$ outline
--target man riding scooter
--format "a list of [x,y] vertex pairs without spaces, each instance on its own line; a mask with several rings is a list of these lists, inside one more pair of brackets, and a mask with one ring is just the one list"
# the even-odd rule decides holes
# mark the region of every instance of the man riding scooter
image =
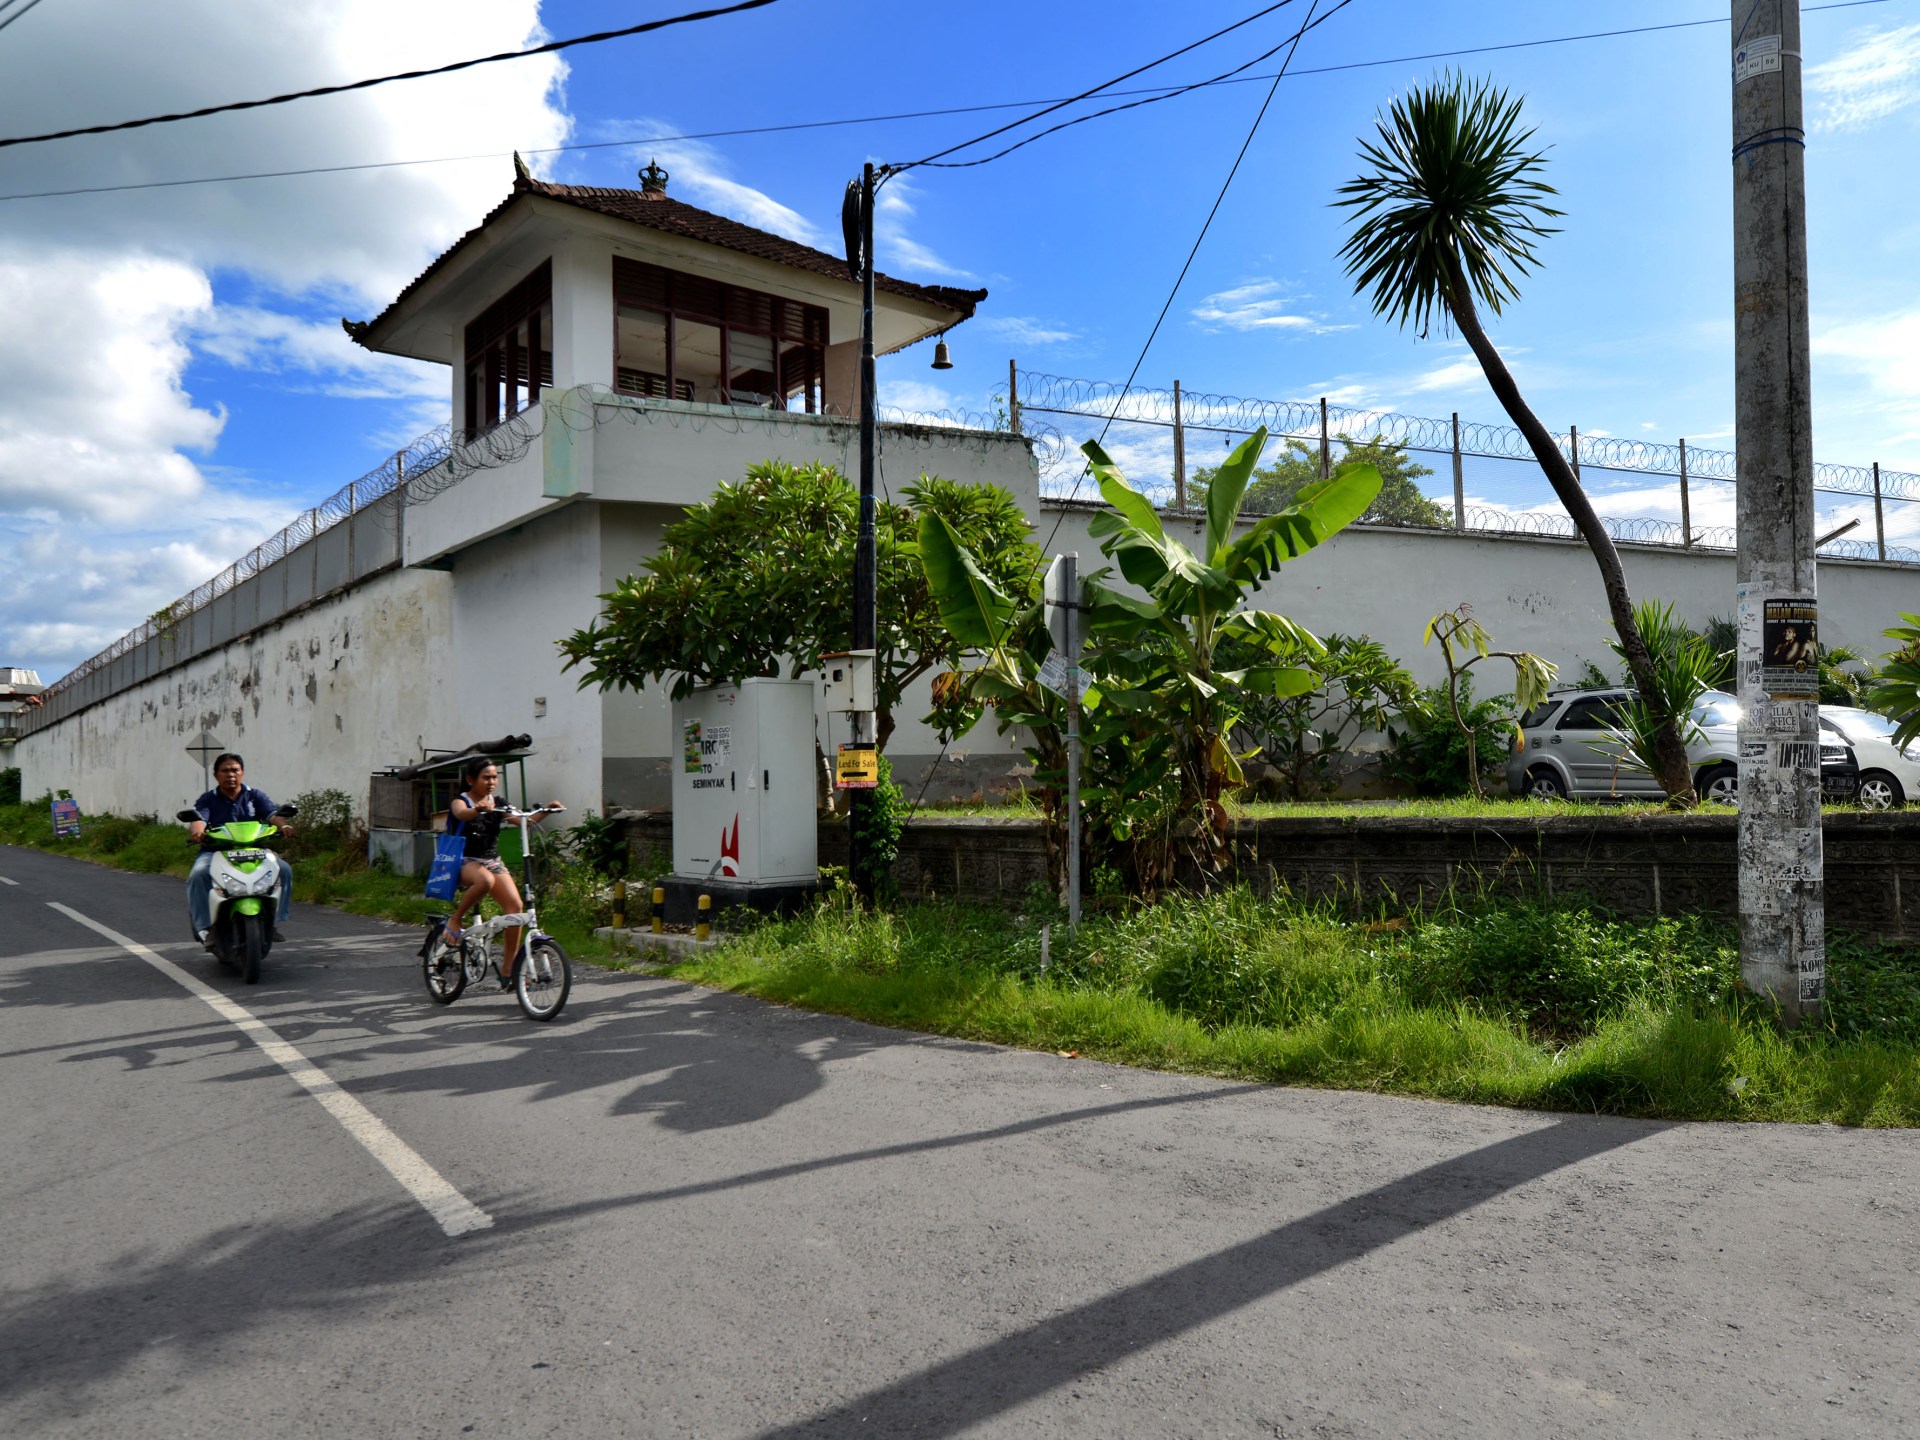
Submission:
[[[214,761],[215,788],[203,794],[192,808],[199,818],[189,825],[189,839],[204,846],[192,865],[188,879],[188,900],[193,931],[203,945],[208,944],[211,910],[212,866],[215,850],[203,840],[208,830],[236,821],[252,821],[272,825],[282,836],[292,834],[292,826],[262,791],[244,784],[244,760],[235,753],[223,753]],[[277,925],[286,921],[291,909],[292,867],[286,859],[274,854],[280,874],[278,915],[270,939],[277,944],[284,939]]]

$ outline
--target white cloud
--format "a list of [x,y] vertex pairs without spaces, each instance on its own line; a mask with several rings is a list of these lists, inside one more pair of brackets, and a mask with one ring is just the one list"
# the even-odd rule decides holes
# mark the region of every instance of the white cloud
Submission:
[[1807,68],[1806,86],[1818,105],[1813,127],[1817,132],[1866,128],[1920,101],[1920,23],[1889,30],[1862,30],[1849,37],[1849,49],[1833,59]]
[[1870,318],[1822,325],[1812,336],[1811,347],[1817,365],[1816,388],[1821,416],[1829,423],[1843,422],[1850,435],[1848,449],[1878,451],[1877,459],[1888,468],[1920,471],[1920,308]]
[[1265,330],[1318,335],[1353,328],[1329,323],[1320,318],[1297,312],[1291,308],[1291,298],[1277,281],[1264,278],[1208,295],[1190,313],[1207,330],[1229,329],[1244,332]]
[[1417,393],[1454,391],[1484,385],[1485,375],[1476,359],[1468,357],[1446,362],[1416,376],[1407,387]]
[[[672,139],[635,145],[630,152],[637,169],[654,161],[668,172],[668,193],[700,207],[809,246],[837,254],[843,247],[837,232],[832,235],[799,212],[763,191],[732,178],[729,158],[712,146],[696,140]],[[596,123],[591,131],[600,140],[616,140],[639,133],[675,134],[677,126],[654,115]]]
[[[557,103],[566,65],[549,56],[235,115],[9,150],[2,193],[15,194],[432,155],[498,152],[478,162],[0,203],[0,365],[11,378],[0,403],[0,604],[8,662],[36,665],[48,680],[230,562],[289,519],[293,506],[215,463],[226,415],[186,391],[195,355],[247,368],[289,390],[374,401],[369,430],[413,434],[446,417],[446,371],[372,356],[347,343],[333,316],[372,313],[509,191],[511,148],[552,146],[568,138],[570,122]],[[40,8],[0,45],[0,133],[29,133],[420,68],[542,40],[536,0],[467,0],[453,25],[445,6],[350,0],[254,8],[239,25],[225,0],[95,0]],[[253,292],[244,306],[216,305],[212,275]]]
[[1077,332],[1053,326],[1033,317],[1015,316],[994,316],[974,319],[973,326],[979,331],[1023,345],[1041,346],[1070,343],[1081,338]]
[[971,280],[975,278],[971,273],[947,262],[931,249],[908,234],[908,225],[915,213],[916,187],[902,175],[891,176],[879,189],[875,210],[875,246],[880,272],[898,276],[906,273],[952,280]]
[[33,511],[99,519],[140,517],[194,500],[205,484],[197,466],[180,451],[209,452],[222,430],[225,416],[196,406],[181,384],[190,354],[179,333],[211,308],[211,291],[203,273],[179,262],[130,257],[106,260],[75,254],[36,255],[11,246],[0,252],[0,351],[0,371],[12,376],[0,414],[0,511]]

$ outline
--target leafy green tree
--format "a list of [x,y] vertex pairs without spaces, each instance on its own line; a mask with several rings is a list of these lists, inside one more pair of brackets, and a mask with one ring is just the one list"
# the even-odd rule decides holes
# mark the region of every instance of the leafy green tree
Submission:
[[1517,280],[1539,261],[1533,245],[1554,231],[1543,223],[1562,214],[1544,202],[1556,192],[1539,177],[1545,157],[1526,149],[1534,132],[1519,129],[1521,102],[1489,84],[1451,75],[1397,97],[1377,123],[1377,142],[1361,142],[1367,171],[1341,188],[1337,204],[1353,211],[1353,228],[1341,253],[1358,292],[1371,290],[1374,311],[1426,334],[1435,318],[1450,319],[1473,351],[1491,387],[1529,446],[1599,567],[1611,618],[1635,686],[1654,708],[1654,775],[1677,807],[1697,803],[1678,716],[1664,712],[1653,658],[1634,624],[1633,607],[1618,552],[1567,459],[1528,404],[1480,321],[1479,304],[1497,316],[1518,295]]
[[[1422,492],[1416,481],[1435,472],[1411,458],[1404,443],[1389,441],[1378,435],[1360,442],[1343,433],[1335,437],[1342,448],[1337,465],[1369,464],[1381,475],[1381,491],[1361,521],[1368,523],[1444,528],[1452,523],[1450,513]],[[1242,503],[1243,514],[1266,514],[1287,508],[1304,487],[1321,479],[1319,448],[1289,437],[1282,452],[1255,472]],[[1190,503],[1202,509],[1215,467],[1200,467],[1189,482]]]
[[1300,800],[1332,789],[1338,779],[1336,762],[1364,732],[1388,731],[1392,721],[1414,702],[1418,688],[1411,674],[1378,643],[1367,636],[1328,635],[1319,654],[1301,650],[1295,662],[1316,669],[1321,679],[1312,691],[1287,697],[1249,696],[1244,699],[1239,731],[1256,744],[1263,758],[1284,776],[1289,796]]
[[[741,483],[721,485],[710,501],[689,507],[684,518],[668,528],[658,551],[604,596],[595,621],[558,642],[566,668],[582,668],[581,687],[629,689],[666,684],[677,699],[699,685],[815,669],[822,654],[850,648],[851,580],[858,519],[857,490],[830,465],[773,460],[752,466]],[[1027,594],[1036,584],[1039,556],[1018,503],[1003,489],[925,476],[902,493],[909,504],[877,506],[878,601],[877,740],[883,749],[895,726],[893,713],[907,687],[931,670],[956,664],[960,653],[941,619],[919,558],[918,526],[922,515],[939,515],[971,547],[987,574],[1010,593]]]

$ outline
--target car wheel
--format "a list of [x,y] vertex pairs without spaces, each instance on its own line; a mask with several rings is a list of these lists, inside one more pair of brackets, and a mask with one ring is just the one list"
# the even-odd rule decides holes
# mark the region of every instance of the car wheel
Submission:
[[1701,801],[1738,805],[1738,766],[1731,764],[1723,763],[1709,767],[1702,772],[1695,783]]
[[1525,793],[1528,798],[1546,801],[1564,800],[1568,791],[1558,772],[1547,766],[1539,766],[1527,772]]
[[1899,781],[1890,773],[1879,770],[1869,770],[1861,775],[1857,797],[1858,803],[1862,809],[1876,811],[1896,809],[1902,807],[1905,799],[1903,789]]

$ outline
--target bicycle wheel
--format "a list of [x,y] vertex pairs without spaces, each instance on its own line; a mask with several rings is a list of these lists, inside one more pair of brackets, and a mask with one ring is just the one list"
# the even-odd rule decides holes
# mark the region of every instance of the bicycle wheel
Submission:
[[532,1021],[549,1022],[559,1014],[569,995],[571,982],[570,963],[562,947],[546,935],[536,935],[520,957],[515,976],[515,993],[524,1015]]
[[437,931],[429,943],[423,963],[425,982],[430,997],[436,1004],[449,1005],[463,993],[467,980],[459,949],[447,947]]

